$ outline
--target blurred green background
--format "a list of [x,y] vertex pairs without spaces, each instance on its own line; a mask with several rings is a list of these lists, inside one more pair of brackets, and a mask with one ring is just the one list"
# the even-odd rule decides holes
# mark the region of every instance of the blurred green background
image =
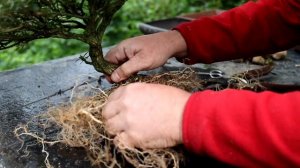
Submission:
[[[109,46],[117,43],[124,39],[131,37],[136,36],[141,34],[138,28],[138,23],[173,17],[181,13],[196,12],[213,9],[229,9],[239,5],[247,0],[169,0],[128,0],[119,12],[115,16],[111,24],[106,30],[106,34],[103,40],[103,46]],[[22,67],[32,64],[63,57],[84,52],[88,50],[87,45],[79,41],[49,38],[51,39],[46,39],[36,40],[24,45],[0,51],[0,71]]]

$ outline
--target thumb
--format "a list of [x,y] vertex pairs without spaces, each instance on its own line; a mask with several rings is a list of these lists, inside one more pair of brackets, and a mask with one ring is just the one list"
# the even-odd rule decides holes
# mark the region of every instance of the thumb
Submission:
[[143,64],[138,55],[136,55],[120,66],[113,72],[111,76],[111,80],[115,82],[119,82],[124,80],[130,77],[131,75],[136,73],[145,68],[144,65],[146,64]]

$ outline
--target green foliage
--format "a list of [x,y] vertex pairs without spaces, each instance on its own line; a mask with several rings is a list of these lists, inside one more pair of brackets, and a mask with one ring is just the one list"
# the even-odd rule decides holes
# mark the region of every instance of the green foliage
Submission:
[[138,24],[142,22],[147,22],[159,19],[169,18],[183,13],[194,12],[198,12],[211,9],[229,9],[237,6],[245,2],[246,0],[191,0],[136,0],[128,0],[126,3],[116,15],[110,27],[107,28],[106,35],[104,38],[104,45],[107,46],[113,45],[124,39],[135,36],[140,35],[141,33],[138,28]]
[[[106,46],[114,45],[124,39],[141,34],[138,28],[138,23],[143,22],[172,17],[182,13],[201,11],[211,9],[229,9],[242,3],[246,0],[230,0],[232,1],[224,0],[128,0],[126,3],[115,16],[110,26],[106,30],[106,34],[103,40],[103,45]],[[16,47],[1,51],[0,52],[0,70],[12,69],[18,67],[40,62],[87,51],[89,47],[85,44],[75,40],[53,39],[44,39],[31,42],[20,47]],[[7,2],[12,2],[15,0],[7,0]]]
[[116,15],[112,22],[111,26],[107,28],[106,35],[104,38],[105,45],[112,45],[117,43],[121,40],[124,39],[141,34],[138,28],[138,23],[142,22],[146,22],[154,20],[167,18],[175,16],[182,13],[200,11],[201,6],[193,2],[196,0],[146,0],[129,0],[121,9]]
[[32,42],[27,45],[16,47],[11,48],[0,52],[0,70],[12,69],[17,67],[21,67],[41,62],[58,58],[65,56],[76,54],[88,50],[88,45],[79,41],[75,40],[71,40],[57,39],[52,38],[48,39],[37,40]]
[[114,15],[124,4],[127,0],[44,0],[17,0],[13,3],[9,0],[7,1],[1,2],[0,11],[0,50],[8,49],[12,47],[21,45],[39,39],[54,38],[71,39],[75,39],[83,42],[89,44],[89,55],[90,61],[87,61],[85,57],[82,56],[79,58],[87,64],[91,65],[99,72],[107,74],[111,74],[117,66],[103,59],[102,46],[101,46],[104,33],[107,27],[110,23]]

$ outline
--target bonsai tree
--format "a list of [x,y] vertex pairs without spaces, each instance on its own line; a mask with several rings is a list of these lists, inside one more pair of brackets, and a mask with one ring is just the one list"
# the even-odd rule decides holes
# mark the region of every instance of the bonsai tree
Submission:
[[5,49],[32,41],[37,39],[55,37],[53,38],[76,39],[88,44],[89,46],[89,51],[90,61],[83,56],[79,57],[86,63],[94,66],[95,70],[110,75],[117,66],[104,60],[101,43],[104,32],[106,28],[110,23],[114,14],[119,10],[126,0],[6,0],[0,2],[0,50]]

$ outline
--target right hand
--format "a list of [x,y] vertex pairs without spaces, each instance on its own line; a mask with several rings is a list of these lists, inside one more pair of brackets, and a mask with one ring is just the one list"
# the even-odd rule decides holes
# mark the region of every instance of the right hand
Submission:
[[110,94],[102,112],[105,122],[106,129],[111,135],[115,135],[114,139],[115,145],[122,145],[133,148],[138,148],[147,149],[172,147],[182,143],[182,123],[184,110],[187,102],[191,94],[183,90],[169,86],[157,84],[136,83],[130,84],[120,87]]
[[110,77],[113,82],[119,82],[126,79],[136,72],[143,70],[150,70],[161,66],[166,63],[169,58],[173,56],[184,56],[186,53],[186,49],[187,47],[184,39],[179,32],[175,31],[162,32],[150,35],[146,35],[132,38],[125,40],[115,47],[110,50],[107,54],[105,58],[107,61],[120,65],[112,74]]

